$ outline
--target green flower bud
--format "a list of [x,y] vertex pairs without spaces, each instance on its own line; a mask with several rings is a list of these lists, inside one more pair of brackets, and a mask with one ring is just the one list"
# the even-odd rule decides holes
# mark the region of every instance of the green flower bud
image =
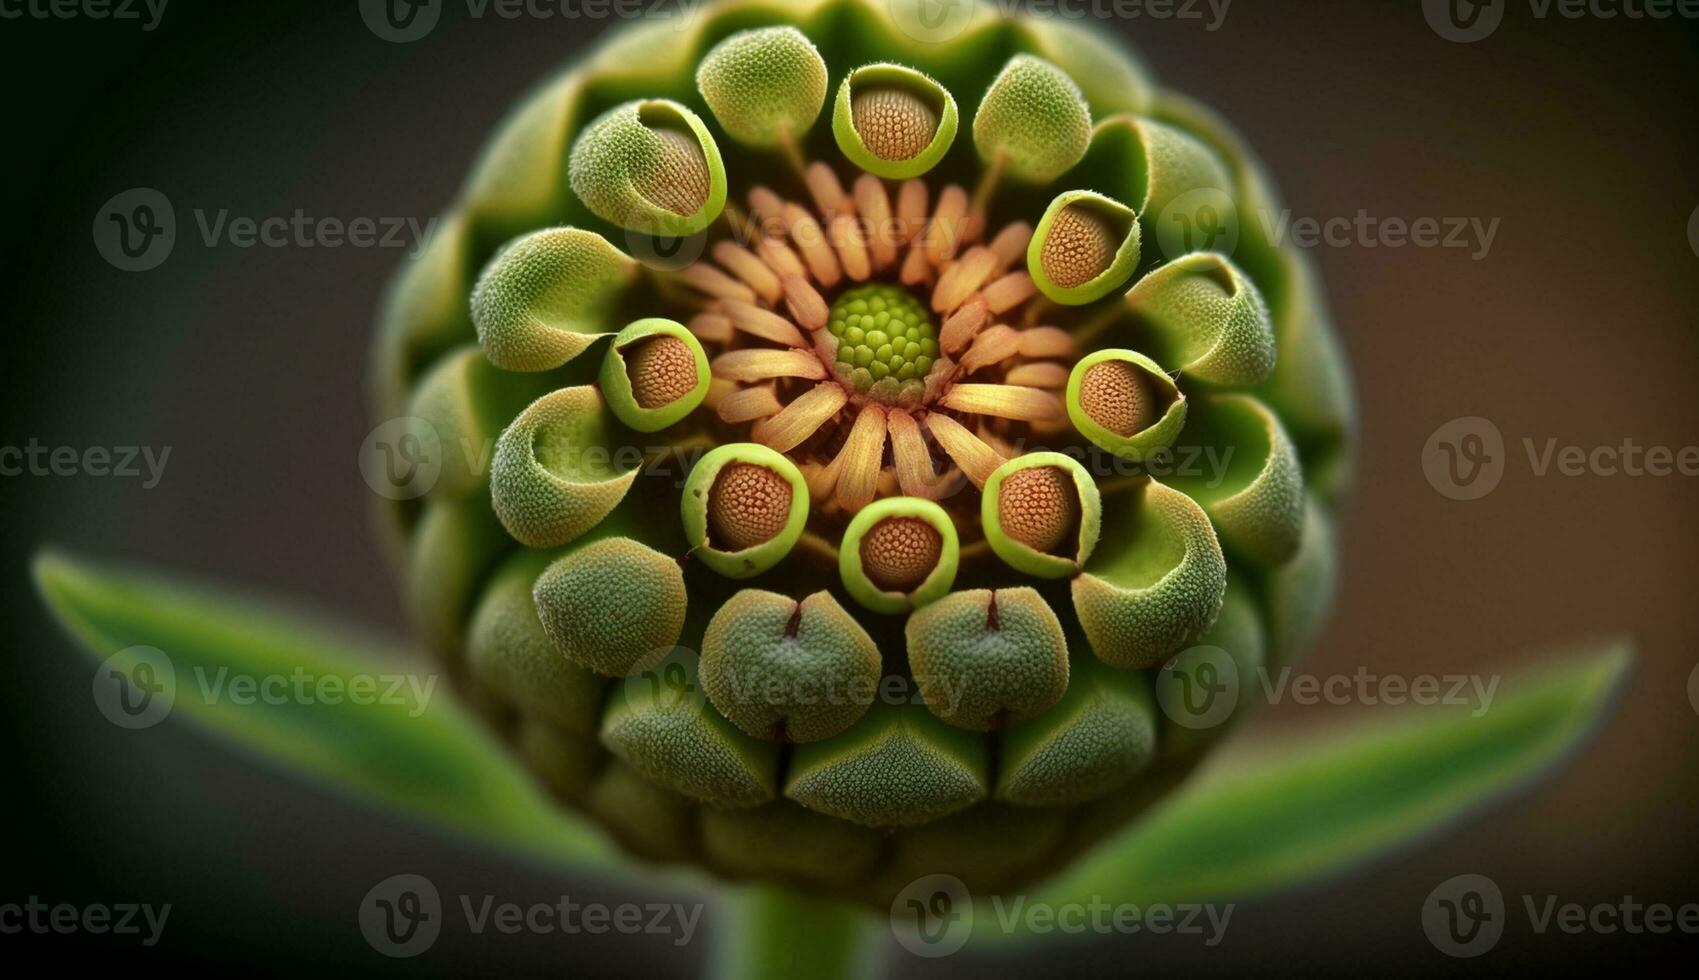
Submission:
[[628,427],[639,432],[657,432],[683,419],[706,399],[711,379],[708,359],[699,342],[682,324],[659,318],[649,318],[634,322],[616,335],[604,358],[599,383],[613,413]]
[[809,130],[824,104],[827,88],[827,68],[817,48],[799,31],[788,26],[743,31],[729,36],[710,49],[697,68],[695,85],[717,120],[734,140],[753,147],[774,147],[786,140],[799,139]]
[[1039,452],[1017,457],[997,469],[985,483],[981,499],[982,521],[988,543],[1000,558],[1021,572],[1041,578],[1060,578],[1074,575],[1090,557],[1100,535],[1102,502],[1096,482],[1079,462],[1061,453]]
[[1126,460],[1141,461],[1153,452],[1172,446],[1182,430],[1188,411],[1187,400],[1176,384],[1152,359],[1132,350],[1105,349],[1091,354],[1077,362],[1068,379],[1066,394],[1067,413],[1075,428],[1100,448]]
[[883,63],[863,66],[848,74],[840,84],[834,104],[833,131],[840,150],[858,167],[885,179],[908,179],[927,173],[942,160],[953,142],[960,122],[955,100],[945,88],[925,74],[899,65]]
[[1082,159],[1091,141],[1091,114],[1077,84],[1054,64],[1030,55],[1015,55],[992,82],[980,104],[973,123],[973,138],[980,157],[989,165],[1004,167],[1018,180],[1038,184],[1054,181]]
[[[374,379],[384,417],[422,417],[422,450],[442,471],[420,499],[386,505],[410,613],[465,695],[546,788],[637,856],[884,905],[918,877],[951,873],[980,895],[1022,890],[1166,799],[1227,727],[1186,728],[1167,710],[1194,644],[1218,646],[1240,673],[1291,662],[1315,637],[1339,580],[1334,508],[1350,478],[1354,424],[1348,375],[1311,262],[1237,218],[1271,208],[1273,186],[1230,126],[1154,82],[1111,40],[1062,20],[995,16],[989,5],[961,5],[941,19],[916,0],[723,0],[686,32],[662,25],[621,32],[511,113],[421,255],[406,266],[384,303]],[[957,150],[957,91],[973,94],[973,152]],[[1130,464],[1103,473],[1074,461],[1087,444]],[[1202,470],[1162,468],[1176,445],[1205,449]],[[744,166],[728,174],[709,126]],[[818,129],[826,95],[833,95],[832,139]]]
[[1297,552],[1304,522],[1305,494],[1301,463],[1277,416],[1257,399],[1242,395],[1211,395],[1196,405],[1180,441],[1185,445],[1213,449],[1226,468],[1223,473],[1180,473],[1169,482],[1204,507],[1224,544],[1256,567],[1275,567],[1285,564]]
[[568,167],[572,189],[593,213],[618,227],[655,236],[687,236],[704,230],[723,211],[727,194],[725,169],[716,144],[703,122],[686,107],[666,99],[628,102],[603,113],[587,127],[573,147]]
[[1052,300],[1067,305],[1084,305],[1106,296],[1130,277],[1139,261],[1140,225],[1133,211],[1115,200],[1087,191],[1069,191],[1054,199],[1041,219],[1027,251],[1027,268],[1041,291]]
[[810,509],[807,485],[793,462],[763,445],[749,443],[723,446],[708,453],[693,468],[681,498],[681,517],[693,555],[721,575],[733,578],[748,578],[774,566],[792,550],[802,533]]
[[1075,657],[1067,691],[1055,708],[1010,728],[1003,734],[1001,764],[995,797],[1022,806],[1073,806],[1101,797],[1134,780],[1155,756],[1158,741],[1157,706],[1146,674],[1109,667],[1094,657]]
[[675,651],[659,662],[642,666],[619,686],[605,711],[600,740],[609,751],[647,778],[684,796],[723,807],[754,806],[774,799],[779,766],[777,745],[745,736],[715,711],[702,695],[697,673],[697,658],[686,651]]
[[929,500],[892,496],[861,509],[845,531],[839,553],[839,571],[845,588],[854,599],[875,612],[893,614],[921,606],[947,593],[955,578],[959,557],[959,541],[954,523],[941,507]]
[[[603,677],[560,654],[543,623],[532,591],[549,562],[547,553],[525,552],[508,562],[491,582],[472,619],[467,641],[468,666],[482,687],[516,706],[522,715],[554,729],[592,740],[595,735],[594,720],[609,683]],[[575,649],[586,649],[583,636],[575,632],[571,641]]]

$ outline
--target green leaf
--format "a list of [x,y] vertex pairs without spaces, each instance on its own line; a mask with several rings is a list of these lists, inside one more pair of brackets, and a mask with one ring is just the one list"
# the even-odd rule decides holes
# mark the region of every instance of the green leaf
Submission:
[[1489,709],[1473,718],[1469,708],[1443,708],[1412,712],[1394,724],[1377,715],[1356,727],[1259,748],[1215,772],[1033,894],[1033,903],[1063,904],[1090,901],[1095,895],[1114,903],[1180,902],[1233,899],[1299,883],[1387,853],[1550,771],[1583,744],[1607,712],[1633,661],[1629,643],[1620,641],[1598,645],[1591,654],[1506,683]]
[[360,797],[411,813],[440,826],[575,865],[610,865],[613,853],[601,835],[555,809],[477,722],[451,704],[453,695],[440,683],[422,697],[336,699],[288,696],[235,703],[225,685],[234,677],[334,678],[419,676],[414,663],[377,654],[385,644],[332,628],[311,617],[143,573],[111,570],[52,552],[39,556],[33,568],[39,589],[55,615],[94,656],[102,659],[139,645],[164,651],[177,683],[172,713],[187,715],[253,751]]

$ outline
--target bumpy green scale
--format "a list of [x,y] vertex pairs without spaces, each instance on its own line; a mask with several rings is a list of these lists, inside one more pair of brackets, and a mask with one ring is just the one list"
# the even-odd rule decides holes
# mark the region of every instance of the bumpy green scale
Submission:
[[833,304],[829,313],[828,330],[838,341],[833,372],[857,390],[887,404],[914,403],[922,397],[926,380],[938,359],[937,327],[931,314],[912,294],[900,287],[878,284],[848,289]]

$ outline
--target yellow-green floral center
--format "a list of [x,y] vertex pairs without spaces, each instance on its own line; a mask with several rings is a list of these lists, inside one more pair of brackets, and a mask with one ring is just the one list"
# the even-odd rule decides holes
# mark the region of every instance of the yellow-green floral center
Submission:
[[925,380],[938,359],[937,326],[928,310],[906,290],[891,285],[873,284],[847,290],[836,299],[829,312],[828,329],[838,342],[833,369],[839,380],[856,391],[886,404],[918,404],[925,396]]

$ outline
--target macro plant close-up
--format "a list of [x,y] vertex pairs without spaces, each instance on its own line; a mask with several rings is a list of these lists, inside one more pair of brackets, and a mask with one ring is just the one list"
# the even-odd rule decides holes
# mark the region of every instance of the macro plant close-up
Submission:
[[[39,608],[43,637],[29,640],[57,727],[92,730],[50,750],[72,772],[114,737],[137,768],[113,798],[180,799],[136,826],[171,839],[173,888],[216,897],[219,855],[249,854],[268,899],[180,901],[181,958],[250,929],[246,902],[274,901],[320,923],[276,951],[282,972],[308,969],[316,935],[332,968],[787,977],[993,972],[1157,969],[1209,973],[1316,968],[1292,922],[1384,903],[1401,931],[1338,928],[1326,941],[1367,958],[1420,948],[1434,970],[1546,932],[1533,897],[1557,855],[1528,856],[1518,884],[1428,858],[1437,836],[1594,760],[1594,736],[1673,713],[1699,712],[1685,592],[1699,451],[1661,445],[1675,497],[1550,505],[1530,530],[1543,473],[1611,477],[1598,449],[1538,440],[1515,398],[1579,401],[1658,444],[1664,385],[1650,340],[1628,366],[1524,351],[1546,321],[1506,301],[1459,341],[1464,276],[1394,271],[1391,222],[1294,220],[1280,186],[1429,186],[1419,138],[1393,153],[1408,174],[1335,165],[1356,144],[1285,137],[1352,93],[1182,47],[1137,53],[1141,21],[1117,9],[921,0],[721,0],[597,14],[588,6],[348,3],[319,78],[291,73],[305,116],[263,111],[271,164],[203,157],[178,184],[141,182],[95,214],[95,252],[124,282],[185,274],[180,301],[99,289],[85,300],[142,320],[177,306],[233,346],[208,353],[187,327],[83,380],[124,385],[179,363],[198,380],[156,396],[207,441],[169,435],[184,456],[251,468],[151,516],[72,496],[42,500],[13,605]],[[500,19],[571,42],[552,75],[517,89],[445,60],[462,93],[394,117],[351,100],[366,50],[422,50]],[[318,180],[407,185],[425,175],[450,191],[434,215],[250,221],[213,202],[247,182],[282,201]],[[253,836],[302,804],[278,773],[387,821],[362,833],[306,808],[283,853]],[[45,935],[122,932],[56,924],[42,877],[23,874],[0,897],[0,926]],[[313,50],[323,29],[275,12],[251,35],[225,24],[175,52],[192,66],[237,35]],[[1631,766],[1645,786],[1678,787],[1695,761],[1688,727],[1640,735],[1665,767]],[[1397,218],[1400,242],[1468,236],[1485,259],[1501,219]],[[18,474],[94,475],[90,452],[41,446],[30,429]],[[1422,43],[1473,52],[1480,23],[1415,4]],[[1593,830],[1544,810],[1489,825],[1535,846]],[[1638,598],[1563,612],[1603,582],[1621,538],[1643,557],[1621,586]],[[235,750],[172,776],[151,738],[225,739]],[[402,155],[357,179],[348,154],[291,149],[291,130]],[[1670,788],[1634,839],[1691,821],[1693,798]],[[126,386],[62,417],[146,419]],[[1489,637],[1556,652],[1465,654],[1448,616]],[[350,268],[361,221],[406,249]],[[242,102],[208,69],[193,85],[215,118]],[[377,311],[305,312],[348,280]],[[323,482],[289,447],[327,443],[341,466]],[[107,798],[77,788],[74,826],[101,827]],[[1699,932],[1699,907],[1674,897],[1665,934]],[[1206,104],[1224,90],[1253,92],[1248,120]],[[1480,390],[1493,406],[1496,422],[1445,408]],[[132,453],[163,483],[174,445]],[[308,256],[288,273],[253,261],[266,248]],[[507,901],[506,867],[549,899]],[[1638,668],[1656,690],[1651,713],[1626,694]],[[1281,133],[1275,167],[1246,134]],[[1278,906],[1254,941],[1228,931]],[[1226,3],[1203,34],[1235,32]],[[1556,559],[1575,537],[1593,565]],[[51,372],[27,389],[62,401]],[[1689,853],[1647,862],[1682,875]],[[1519,267],[1480,292],[1521,286]],[[497,955],[492,933],[529,940]]]

